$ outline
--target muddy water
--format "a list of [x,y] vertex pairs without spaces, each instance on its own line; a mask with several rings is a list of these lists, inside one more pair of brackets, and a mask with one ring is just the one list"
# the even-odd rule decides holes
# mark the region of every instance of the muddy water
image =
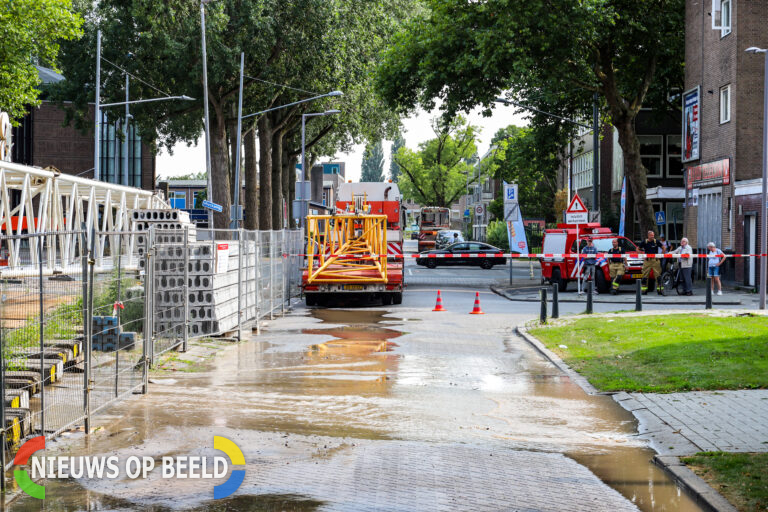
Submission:
[[[196,481],[162,481],[155,477],[144,481],[49,481],[47,506],[63,510],[315,510],[331,503],[330,508],[358,510],[379,499],[381,477],[369,470],[354,471],[358,486],[349,497],[352,483],[341,476],[351,467],[363,467],[366,460],[386,466],[388,457],[413,458],[413,465],[434,459],[435,446],[451,446],[451,453],[496,456],[513,453],[552,456],[563,454],[586,467],[642,510],[700,510],[650,461],[653,454],[636,437],[633,417],[605,396],[590,397],[511,334],[491,350],[480,332],[468,332],[451,318],[436,325],[425,320],[387,318],[384,311],[313,310],[313,317],[297,316],[269,327],[263,341],[237,344],[219,355],[208,372],[153,379],[151,394],[115,407],[112,417],[101,418],[103,429],[86,439],[76,437],[57,443],[59,452],[128,455],[213,454],[210,448],[213,434],[228,436],[242,448],[249,463],[246,480],[235,498],[211,502],[211,483]],[[430,510],[433,498],[426,491],[407,504],[406,510]],[[448,481],[464,477],[454,466],[437,469]],[[13,510],[39,510],[39,502],[21,499]],[[409,478],[417,481],[427,468]]]

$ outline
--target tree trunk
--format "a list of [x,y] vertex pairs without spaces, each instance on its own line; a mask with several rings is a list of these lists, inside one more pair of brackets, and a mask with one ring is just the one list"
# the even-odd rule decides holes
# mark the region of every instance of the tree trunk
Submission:
[[259,229],[259,214],[258,207],[259,201],[258,174],[257,161],[256,130],[254,129],[246,133],[244,142],[245,148],[245,174],[246,188],[244,202],[244,223],[245,229],[254,230]]
[[273,229],[272,222],[272,153],[271,147],[272,139],[272,133],[270,119],[266,116],[262,116],[258,122],[259,152],[259,175],[260,179],[259,188],[259,226],[260,230],[269,230]]
[[227,138],[225,117],[219,109],[213,108],[211,114],[211,165],[212,197],[207,200],[220,204],[224,210],[220,213],[213,212],[214,224],[215,229],[227,229],[229,224],[230,200],[231,189],[229,176]]
[[272,220],[273,229],[282,229],[283,225],[282,220],[283,203],[282,186],[282,134],[279,130],[273,133],[272,142]]
[[639,143],[634,123],[634,117],[625,116],[618,120],[614,119],[613,123],[618,132],[620,145],[623,151],[625,175],[630,183],[630,187],[637,210],[638,218],[642,234],[649,230],[653,230],[656,226],[651,203],[646,197],[647,185],[647,171],[641,162]]
[[291,229],[295,229],[297,227],[293,213],[291,211],[292,206],[296,196],[296,180],[290,178],[295,177],[295,171],[299,158],[296,156],[288,157],[288,151],[286,150],[284,154],[284,173],[289,177],[288,182],[288,188],[287,199],[289,207],[289,215],[290,223],[289,225]]
[[[290,161],[287,148],[284,144],[284,133],[280,135],[281,143],[281,194],[286,204],[286,206],[288,221],[292,217],[290,212],[292,199],[290,193],[290,184],[291,178],[290,167],[287,165]],[[291,227],[290,222],[285,223],[289,228]],[[293,181],[295,181],[295,172],[294,177]]]

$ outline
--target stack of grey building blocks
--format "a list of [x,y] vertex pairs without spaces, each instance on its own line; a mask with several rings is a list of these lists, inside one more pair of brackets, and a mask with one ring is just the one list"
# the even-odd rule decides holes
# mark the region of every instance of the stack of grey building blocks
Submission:
[[[256,242],[251,240],[215,240],[197,241],[194,224],[190,223],[187,213],[174,210],[134,210],[133,217],[142,231],[149,231],[151,225],[155,227],[154,240],[156,249],[153,260],[153,296],[154,334],[164,337],[183,337],[185,325],[190,337],[219,334],[234,330],[238,327],[238,313],[243,324],[256,318]],[[137,235],[137,247],[141,248],[141,269],[145,264],[143,256],[146,247],[145,235]],[[188,307],[188,320],[185,320],[185,299]],[[185,228],[189,239],[185,242]],[[186,274],[184,266],[186,260],[187,264]]]

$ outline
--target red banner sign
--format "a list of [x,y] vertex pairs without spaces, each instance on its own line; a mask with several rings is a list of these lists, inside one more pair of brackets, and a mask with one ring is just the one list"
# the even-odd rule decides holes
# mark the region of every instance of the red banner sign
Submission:
[[730,184],[730,161],[728,158],[696,166],[687,167],[688,175],[687,189],[691,189],[696,185],[704,185],[708,184],[713,185],[719,184],[726,185]]

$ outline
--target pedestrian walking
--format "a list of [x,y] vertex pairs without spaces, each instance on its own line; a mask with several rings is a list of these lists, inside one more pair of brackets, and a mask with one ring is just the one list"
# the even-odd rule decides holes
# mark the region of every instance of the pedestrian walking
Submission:
[[711,288],[714,293],[715,285],[717,286],[717,295],[722,295],[722,287],[720,277],[720,267],[725,261],[725,256],[723,252],[716,247],[715,243],[709,242],[707,246],[708,252],[708,275],[711,279]]
[[647,255],[655,255],[644,259],[642,270],[642,282],[641,289],[643,294],[647,294],[648,288],[648,283],[651,271],[653,271],[653,275],[656,282],[656,290],[659,295],[663,295],[663,286],[661,280],[661,266],[659,260],[654,256],[662,252],[662,246],[656,238],[654,231],[648,231],[646,240],[639,245],[640,250]]
[[580,251],[585,255],[590,255],[584,261],[584,267],[582,275],[582,289],[585,289],[586,282],[591,279],[593,282],[593,294],[598,294],[595,281],[595,267],[597,262],[595,256],[597,253],[597,248],[595,247],[591,238],[586,238],[587,245]]
[[692,265],[693,267],[692,249],[689,244],[687,238],[682,238],[680,247],[674,250],[672,254],[688,255],[688,257],[681,257],[679,263],[683,281],[684,294],[688,296],[693,295],[692,290]]
[[619,245],[618,239],[612,239],[612,248],[607,252],[612,255],[609,260],[609,273],[611,281],[611,288],[610,292],[615,295],[618,293],[620,281],[625,273],[625,258],[622,256],[623,252]]

